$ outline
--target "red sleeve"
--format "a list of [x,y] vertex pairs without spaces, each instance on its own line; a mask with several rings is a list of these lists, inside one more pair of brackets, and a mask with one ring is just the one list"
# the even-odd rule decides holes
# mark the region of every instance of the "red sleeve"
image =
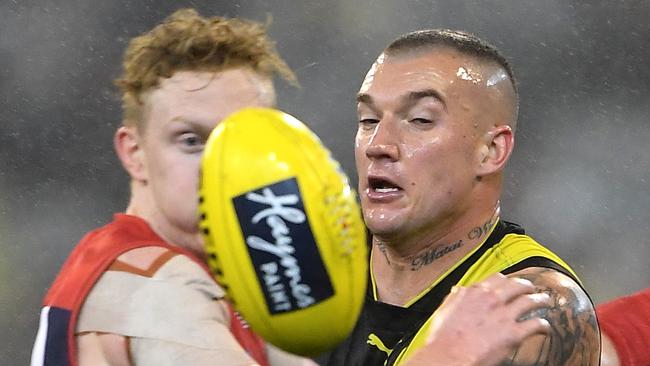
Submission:
[[650,365],[650,287],[644,290],[626,297],[622,297],[598,306],[596,310],[601,331],[607,334],[611,339],[617,351],[622,366],[639,366]]

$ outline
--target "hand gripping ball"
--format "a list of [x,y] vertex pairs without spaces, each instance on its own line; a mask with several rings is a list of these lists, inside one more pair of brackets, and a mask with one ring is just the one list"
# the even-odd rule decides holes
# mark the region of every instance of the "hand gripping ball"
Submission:
[[227,294],[229,300],[253,329],[267,341],[291,353],[308,356],[317,355],[334,347],[348,335],[357,320],[364,298],[367,278],[367,251],[364,227],[354,193],[339,165],[314,133],[292,116],[274,109],[248,108],[230,115],[217,126],[208,139],[203,156],[199,208],[209,267]]

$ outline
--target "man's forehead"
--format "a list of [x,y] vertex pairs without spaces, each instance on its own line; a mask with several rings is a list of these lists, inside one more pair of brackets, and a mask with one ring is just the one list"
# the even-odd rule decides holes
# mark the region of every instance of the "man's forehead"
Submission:
[[383,53],[370,69],[359,90],[359,95],[373,96],[379,94],[394,95],[405,95],[414,91],[429,89],[443,90],[453,83],[456,77],[447,61],[443,60],[437,55],[430,55],[387,56]]
[[223,72],[215,71],[200,71],[180,70],[175,72],[168,78],[161,79],[159,86],[160,89],[164,89],[188,91],[198,90],[206,87],[216,79],[223,78]]
[[481,60],[448,47],[433,47],[425,50],[407,51],[388,55],[382,54],[372,66],[362,84],[359,93],[368,93],[374,85],[386,83],[398,89],[399,85],[420,84],[419,88],[424,87],[428,82],[444,88],[455,84],[461,86],[465,85],[491,88],[501,86],[504,82],[509,83],[509,78],[506,72],[500,65],[487,61]]
[[214,72],[208,71],[178,71],[169,78],[160,81],[159,86],[145,94],[143,99],[147,115],[151,117],[155,116],[161,123],[165,120],[193,121],[211,126],[236,110],[247,107],[256,106],[272,107],[275,102],[275,96],[271,79],[250,70],[240,68]]
[[180,70],[175,72],[171,77],[162,79],[158,86],[147,92],[145,100],[159,99],[165,103],[181,103],[185,101],[214,103],[215,99],[253,99],[265,100],[270,104],[274,103],[275,95],[271,78],[260,74],[247,68],[233,68],[225,70],[209,71],[196,71]]
[[231,89],[222,87],[226,84],[237,86],[248,86],[259,87],[259,84],[263,84],[268,78],[245,67],[239,68],[231,68],[223,70],[181,70],[174,72],[171,77],[161,79],[158,89],[165,89],[192,92],[210,88],[221,89],[227,91]]

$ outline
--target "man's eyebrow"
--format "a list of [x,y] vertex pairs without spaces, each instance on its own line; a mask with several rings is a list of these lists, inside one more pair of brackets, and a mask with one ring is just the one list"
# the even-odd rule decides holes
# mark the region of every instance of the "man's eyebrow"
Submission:
[[[423,90],[413,91],[408,93],[401,98],[405,104],[412,105],[421,99],[426,98],[433,98],[442,104],[446,110],[446,105],[445,100],[441,94],[437,91],[433,89],[425,89]],[[372,97],[368,94],[364,93],[359,93],[356,97],[357,103],[362,103],[372,107],[374,106],[374,101]]]
[[442,104],[446,110],[446,105],[445,100],[441,94],[437,91],[433,89],[425,89],[422,90],[410,92],[404,97],[405,101],[409,104],[414,104],[421,99],[426,98],[433,98]]
[[174,122],[183,124],[189,126],[197,132],[203,135],[209,135],[213,129],[204,124],[193,119],[185,118],[181,116],[178,116],[171,119],[170,122]]
[[356,102],[359,103],[363,103],[371,106],[375,104],[374,103],[373,99],[369,94],[363,93],[358,93],[356,97]]

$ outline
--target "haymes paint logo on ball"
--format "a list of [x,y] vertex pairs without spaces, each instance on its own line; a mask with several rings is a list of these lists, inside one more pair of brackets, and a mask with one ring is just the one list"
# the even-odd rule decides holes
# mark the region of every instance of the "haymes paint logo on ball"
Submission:
[[319,253],[304,207],[296,178],[290,178],[235,197],[233,201],[243,235],[247,244],[248,251],[265,296],[269,312],[275,314],[298,310],[318,303],[332,296],[334,292],[330,280]]

